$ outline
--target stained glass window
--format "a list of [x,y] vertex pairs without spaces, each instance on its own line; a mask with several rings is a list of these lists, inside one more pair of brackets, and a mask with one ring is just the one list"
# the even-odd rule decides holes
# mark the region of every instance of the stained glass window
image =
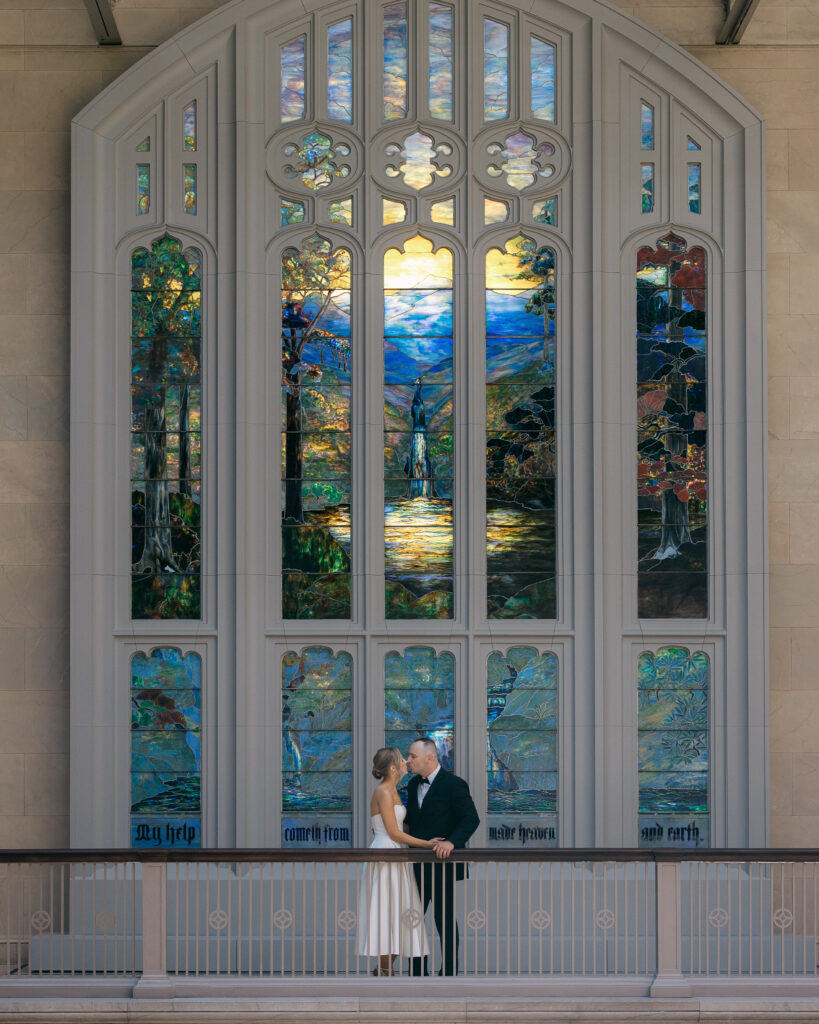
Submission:
[[329,220],[334,223],[352,225],[353,221],[353,200],[351,198],[331,202],[329,206]]
[[197,147],[197,105],[194,99],[190,104],[185,107],[183,113],[183,126],[184,148],[187,151],[196,151]]
[[328,30],[327,44],[328,64],[328,115],[332,119],[348,122],[353,121],[353,64],[352,19],[347,19],[331,26]]
[[304,204],[300,202],[282,199],[280,203],[281,213],[281,225],[286,226],[290,224],[300,223],[304,221],[305,217],[305,211]]
[[429,101],[430,113],[433,118],[451,121],[453,116],[453,10],[449,6],[432,2],[429,6]]
[[484,120],[502,119],[509,115],[509,29],[507,25],[485,18],[484,24]]
[[452,167],[445,162],[445,158],[451,155],[452,150],[448,143],[435,144],[432,138],[417,130],[405,139],[402,146],[393,142],[386,147],[385,152],[390,161],[384,169],[389,177],[403,176],[404,183],[418,191],[431,184],[439,177],[448,177]]
[[305,112],[306,37],[302,36],[281,47],[280,56],[281,81],[280,90],[280,114],[282,122],[289,122],[301,119]]
[[701,211],[701,165],[698,163],[688,163],[688,203],[690,212],[699,214]]
[[638,613],[641,618],[705,618],[708,614],[706,375],[707,371],[706,254],[700,247],[689,249],[684,239],[670,234],[659,240],[656,249],[642,247],[637,254],[638,555]]
[[146,137],[136,148],[136,152],[150,152],[151,147],[150,142],[150,137]]
[[704,652],[691,653],[684,648],[666,647],[655,653],[643,652],[638,659],[639,823],[639,845],[645,847],[671,846],[700,847],[710,845],[709,810],[709,658]]
[[352,845],[352,658],[346,651],[335,654],[327,647],[313,646],[297,651],[288,651],[282,658],[281,693],[282,697],[282,847],[348,847]]
[[201,772],[201,659],[195,652],[184,655],[176,648],[157,648],[149,655],[138,653],[131,658],[131,793],[130,824],[131,847],[201,847],[201,811],[200,794]]
[[641,213],[650,213],[654,211],[654,165],[650,163],[641,164]]
[[386,615],[387,619],[452,618],[453,612],[453,426],[452,253],[443,247],[435,251],[432,242],[418,235],[405,242],[404,251],[388,249],[384,261],[384,444]]
[[167,235],[155,241],[149,250],[141,247],[132,253],[131,344],[131,402],[132,618],[137,619],[181,619],[201,617],[200,563],[201,557],[201,253],[195,249],[182,250],[181,243]]
[[141,163],[137,165],[137,194],[136,211],[138,215],[148,214],[150,207],[151,177],[151,168],[149,164]]
[[509,213],[508,207],[505,202],[484,198],[484,222],[486,225],[496,223],[503,223],[508,219]]
[[392,651],[386,655],[384,672],[385,702],[385,745],[399,747],[405,756],[412,742],[419,737],[428,736],[436,742],[442,766],[448,771],[454,770],[454,680],[455,660],[452,653],[445,651],[437,655],[432,647],[412,646],[404,649],[403,653]]
[[552,250],[520,235],[507,242],[503,251],[491,248],[486,257],[486,476],[487,613],[490,618],[552,618],[556,615],[555,390],[555,258]]
[[184,202],[185,212],[192,215],[197,213],[197,164],[183,164],[184,186]]
[[382,223],[386,225],[405,222],[407,212],[405,203],[384,198],[382,201]]
[[553,197],[544,201],[534,204],[533,211],[534,219],[539,222],[553,226],[557,224],[557,197]]
[[301,145],[289,144],[284,148],[284,156],[293,161],[284,165],[285,177],[301,180],[302,184],[314,191],[327,187],[337,178],[348,177],[351,167],[344,161],[350,154],[350,147],[344,143],[334,144],[330,137],[318,131],[313,131],[301,140]]
[[646,150],[654,150],[654,109],[649,103],[641,102],[641,149]]
[[557,659],[553,653],[540,654],[532,647],[512,647],[504,654],[493,652],[487,660],[487,727],[488,833],[490,846],[557,846],[557,701]]
[[687,150],[697,151],[701,150],[701,146],[694,140],[689,136],[687,139]]
[[344,249],[335,249],[319,235],[313,235],[298,249],[286,249],[282,261],[282,610],[284,619],[350,618],[351,374],[350,253]]
[[554,122],[555,118],[555,47],[551,44],[547,43],[536,37],[532,37],[530,42],[531,103],[533,116]]
[[454,199],[449,199],[433,204],[431,208],[431,220],[434,222],[449,225],[454,225]]
[[384,43],[383,86],[384,118],[388,120],[404,118],[408,113],[408,38],[407,5],[403,2],[387,4],[384,8]]

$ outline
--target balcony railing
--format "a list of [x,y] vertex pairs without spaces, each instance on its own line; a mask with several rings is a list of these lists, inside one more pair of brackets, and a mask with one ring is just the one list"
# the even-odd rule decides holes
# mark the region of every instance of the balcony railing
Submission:
[[[397,959],[393,978],[371,977],[375,959],[358,956],[359,889],[368,861],[431,862],[431,853],[411,851],[139,851],[5,851],[0,859],[0,995],[69,992],[78,984],[134,997],[218,993],[289,994],[309,977],[312,990],[401,994],[418,989],[407,960]],[[818,853],[814,851],[712,851],[704,853],[633,850],[473,850],[454,853],[453,860],[467,865],[467,878],[456,883],[454,915],[460,940],[457,976],[437,977],[444,958],[429,912],[425,922],[404,907],[379,907],[385,917],[403,914],[405,927],[426,929],[433,947],[427,984],[452,994],[468,984],[509,981],[520,994],[583,995],[600,990],[636,995],[673,996],[725,994],[819,995],[817,964]],[[441,878],[433,871],[421,885],[440,886]],[[455,934],[444,934],[444,943],[455,943]]]

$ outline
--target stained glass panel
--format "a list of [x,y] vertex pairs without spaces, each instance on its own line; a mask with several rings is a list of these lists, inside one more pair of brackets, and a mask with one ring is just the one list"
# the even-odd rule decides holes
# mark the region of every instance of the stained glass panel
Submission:
[[641,165],[641,210],[642,214],[654,212],[654,165],[649,163],[645,163]]
[[328,113],[330,118],[351,123],[353,119],[353,64],[352,19],[347,19],[331,26],[328,30],[327,44],[328,66]]
[[555,261],[553,251],[519,235],[507,242],[503,251],[491,248],[486,257],[486,433],[487,612],[488,618],[553,618],[556,613],[555,454]]
[[408,38],[407,5],[403,2],[387,4],[384,8],[384,51],[383,84],[384,118],[388,120],[404,118],[408,113]]
[[197,212],[197,164],[183,164],[184,180],[184,206],[186,214],[195,215]]
[[196,151],[197,147],[197,105],[194,99],[190,104],[185,107],[183,113],[183,126],[184,148],[187,151]]
[[509,29],[507,25],[485,18],[484,23],[484,120],[502,119],[509,115]]
[[507,203],[486,198],[484,200],[484,224],[503,223],[508,219],[509,213]]
[[536,37],[531,37],[530,44],[531,102],[533,116],[554,122],[555,118],[555,46],[543,41]]
[[451,485],[453,441],[452,253],[443,247],[434,252],[432,243],[419,235],[405,242],[404,251],[389,249],[384,258],[384,430],[386,618],[451,618],[453,614],[453,494]]
[[698,163],[688,163],[688,203],[690,212],[699,214],[701,211],[701,165]]
[[407,212],[405,203],[384,198],[382,201],[382,223],[386,225],[405,222]]
[[287,847],[349,847],[352,843],[352,658],[348,652],[335,654],[327,647],[313,646],[284,654],[282,661],[282,846]]
[[305,208],[303,203],[281,199],[281,225],[284,226],[291,224],[304,222],[305,216]]
[[649,103],[641,102],[641,149],[646,150],[654,150],[654,109]]
[[431,221],[447,225],[454,225],[454,199],[449,199],[433,204],[431,208]]
[[505,655],[495,651],[489,656],[487,666],[487,763],[488,785],[488,837],[492,846],[531,846],[548,847],[557,845],[557,659],[553,653],[540,654],[531,647],[512,647]]
[[131,380],[132,618],[137,619],[179,619],[201,617],[200,571],[201,547],[201,253],[195,249],[182,250],[179,242],[167,235],[155,241],[150,250],[139,248],[132,253]]
[[302,36],[281,47],[281,64],[280,114],[282,123],[298,120],[304,116],[305,110],[306,37]]
[[132,847],[201,847],[201,814],[200,793],[201,771],[201,660],[198,654],[183,655],[175,648],[158,648],[149,655],[138,653],[131,658],[131,791],[130,832]]
[[433,118],[451,121],[453,116],[453,10],[449,6],[432,2],[429,6],[429,101],[430,113]]
[[637,254],[637,273],[638,557],[638,613],[641,618],[705,618],[708,614],[707,485],[707,327],[706,256],[701,248],[688,249],[686,240],[670,234],[658,241],[656,251],[644,246]]
[[655,654],[643,651],[638,660],[638,757],[640,847],[670,846],[703,847],[710,844],[709,811],[709,702],[710,668],[708,656],[702,652],[691,653],[685,648],[666,647]]
[[329,220],[334,223],[352,225],[353,221],[353,202],[352,198],[348,198],[331,202],[329,206]]
[[150,137],[146,137],[136,148],[136,152],[149,152],[151,148]]
[[329,242],[315,234],[299,249],[287,249],[282,258],[282,614],[284,619],[350,618],[350,472],[350,387],[351,339],[350,254],[344,249],[333,250]]
[[534,219],[539,222],[553,226],[557,224],[557,197],[553,197],[544,201],[534,204],[533,211]]
[[148,214],[150,207],[151,175],[151,168],[149,164],[140,164],[137,164],[137,196],[136,209],[137,215]]
[[687,150],[697,151],[701,150],[701,146],[694,140],[689,136],[687,139]]

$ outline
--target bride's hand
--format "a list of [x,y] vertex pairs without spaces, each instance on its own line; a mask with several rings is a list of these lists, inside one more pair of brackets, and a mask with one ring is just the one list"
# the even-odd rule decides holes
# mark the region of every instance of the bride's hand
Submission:
[[444,841],[442,837],[436,837],[428,840],[428,848],[434,849],[440,843]]

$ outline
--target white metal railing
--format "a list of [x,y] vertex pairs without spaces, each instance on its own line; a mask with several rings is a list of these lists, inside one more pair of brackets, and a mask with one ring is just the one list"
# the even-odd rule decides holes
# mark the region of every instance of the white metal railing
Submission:
[[[576,981],[580,995],[594,979],[633,984],[633,992],[680,996],[713,990],[713,986],[733,981],[819,987],[817,975],[817,870],[819,855],[797,851],[713,851],[706,853],[550,850],[546,851],[461,851],[453,856],[466,867],[467,878],[452,884],[454,906],[441,943],[437,940],[432,911],[445,883],[440,872],[420,870],[421,896],[432,903],[425,922],[402,907],[379,907],[388,918],[402,913],[405,926],[425,930],[432,941],[430,972],[434,977],[459,939],[457,978],[434,978],[434,984],[480,979],[515,979],[543,990]],[[376,960],[357,955],[359,886],[369,861],[407,861],[414,865],[433,864],[432,854],[414,851],[221,851],[4,852],[0,865],[0,991],[45,979],[105,978],[131,984],[135,996],[195,990],[196,983],[219,979],[240,986],[249,979],[275,986],[304,977],[368,986],[384,984],[369,977]],[[410,961],[398,959],[391,985],[410,974]]]

